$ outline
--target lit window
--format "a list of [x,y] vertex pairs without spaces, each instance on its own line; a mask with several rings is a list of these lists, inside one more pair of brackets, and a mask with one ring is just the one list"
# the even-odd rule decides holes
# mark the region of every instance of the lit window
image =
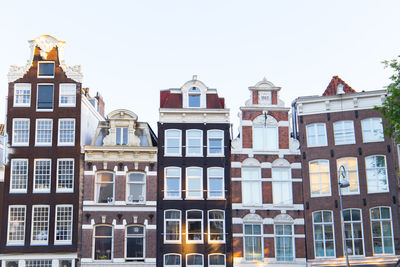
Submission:
[[260,168],[242,168],[242,201],[244,205],[261,205],[262,201],[261,200],[261,180],[260,178],[261,172]]
[[9,206],[8,228],[8,233],[7,244],[17,244],[24,245],[25,230],[26,208],[26,206],[16,205]]
[[113,204],[114,202],[114,174],[109,172],[100,172],[96,174],[96,202],[99,203]]
[[72,260],[60,260],[59,265],[61,267],[72,267]]
[[25,267],[52,267],[52,260],[26,260],[25,263]]
[[187,240],[186,238],[187,243],[203,243],[203,212],[200,210],[189,210],[187,211],[186,212],[186,224]]
[[368,189],[368,193],[372,193],[387,192],[389,191],[387,176],[386,160],[385,156],[377,155],[373,155],[375,156],[370,156],[365,158],[367,183]]
[[224,243],[225,241],[225,222],[224,211],[220,210],[211,210],[209,211],[208,212],[208,242],[211,243]]
[[59,103],[59,107],[75,107],[76,103],[76,84],[72,83],[66,83],[58,85],[60,86]]
[[244,224],[244,248],[245,260],[248,261],[263,261],[264,256],[263,251],[263,246],[262,242],[263,242],[262,228],[261,224]]
[[272,182],[273,196],[273,203],[276,205],[289,205],[293,203],[292,189],[291,170],[290,168],[272,168],[272,176],[273,184]]
[[203,265],[203,255],[201,254],[187,254],[186,257],[186,266],[189,267],[202,267]]
[[329,196],[331,194],[330,181],[329,161],[327,160],[317,160],[309,162],[310,187],[311,185],[311,197],[325,196]]
[[199,108],[200,106],[200,100],[201,94],[200,89],[196,87],[193,87],[188,90],[188,100],[189,104],[188,106],[192,108]]
[[200,130],[187,130],[186,133],[186,156],[202,156],[203,152],[202,147],[202,131]]
[[74,145],[75,137],[75,119],[60,119],[59,122],[59,130],[58,141],[58,145]]
[[169,167],[165,168],[165,187],[164,198],[180,198],[181,196],[181,169],[176,167]]
[[127,202],[132,203],[142,203],[146,201],[146,175],[143,173],[129,173],[127,179]]
[[292,261],[294,260],[293,247],[293,225],[289,224],[276,224],[275,227],[275,239],[276,253],[276,257],[277,261]]
[[368,118],[370,119],[365,119],[361,121],[362,130],[363,140],[364,143],[371,142],[379,142],[384,141],[383,127],[381,118]]
[[357,256],[364,255],[363,242],[363,235],[362,222],[361,209],[347,209],[343,211],[345,233],[345,237],[347,248],[348,254],[352,256]]
[[354,127],[353,121],[338,121],[333,124],[334,132],[335,145],[351,144],[355,144],[355,140]]
[[5,267],[18,267],[18,261],[5,261]]
[[125,235],[126,241],[126,259],[133,260],[140,260],[144,259],[145,234],[144,227],[142,226],[135,225],[133,226],[128,226],[126,229],[126,237]]
[[28,159],[11,159],[11,170],[10,189],[10,193],[26,193],[27,191],[28,169]]
[[49,206],[33,206],[32,215],[32,230],[31,243],[34,244],[46,244],[48,243],[49,217]]
[[277,151],[278,149],[279,140],[278,133],[278,128],[279,127],[275,126],[255,125],[253,128],[253,147],[255,150],[266,151]]
[[51,174],[51,160],[49,159],[36,159],[34,163],[34,181],[33,192],[48,193],[50,192]]
[[168,254],[164,255],[164,266],[171,267],[180,267],[181,265],[181,255],[179,254]]
[[210,130],[207,132],[208,142],[208,156],[223,156],[224,154],[224,132],[221,130]]
[[335,245],[333,225],[333,218],[332,211],[317,211],[313,213],[313,219],[314,239],[315,257],[335,257]]
[[52,144],[52,135],[53,123],[52,119],[37,119],[36,122],[36,138],[35,145],[40,146],[47,146]]
[[181,154],[181,132],[180,130],[176,130],[172,129],[170,130],[166,130],[165,133],[165,155],[171,155],[180,156]]
[[37,102],[37,110],[44,110],[44,111],[48,110],[52,110],[54,105],[54,85],[52,84],[40,84],[38,85]]
[[116,130],[116,144],[119,145],[127,145],[128,143],[128,128],[126,127],[117,127]]
[[393,241],[392,221],[391,216],[391,207],[378,207],[370,209],[371,222],[373,245],[373,255],[382,254],[394,254]]
[[74,159],[58,159],[57,170],[57,192],[73,192],[74,180]]
[[13,125],[12,142],[13,146],[28,146],[29,144],[29,119],[13,119]]
[[60,244],[68,244],[72,243],[72,237],[73,215],[73,206],[71,205],[57,205],[56,208],[55,234],[55,243]]
[[31,84],[27,83],[15,83],[14,86],[14,107],[30,107],[31,99]]
[[345,179],[349,181],[350,185],[349,187],[343,188],[341,189],[343,194],[355,194],[359,193],[359,189],[358,172],[357,158],[342,158],[337,160],[338,178],[339,176],[340,182],[342,182],[339,170],[340,166],[344,166],[346,173],[345,172],[346,176]]
[[180,243],[181,241],[181,211],[175,210],[165,210],[164,213],[164,243]]
[[203,187],[202,183],[203,181],[202,174],[202,170],[204,169],[197,167],[191,167],[186,169],[186,198],[188,199],[192,198],[200,199],[198,198],[203,198]]
[[327,146],[327,144],[326,125],[323,123],[317,123],[313,124],[307,125],[306,129],[307,133],[307,143],[308,147]]
[[54,62],[39,62],[38,65],[38,77],[41,78],[54,78],[55,66]]
[[212,267],[224,267],[225,265],[225,255],[223,254],[209,254],[209,266]]
[[225,197],[224,193],[224,168],[215,167],[213,168],[209,168],[208,171],[208,198],[210,199],[214,199],[214,198],[218,199],[222,199]]
[[113,253],[112,248],[113,232],[113,228],[110,226],[101,225],[99,226],[95,226],[94,231],[94,259],[97,260],[111,260],[112,258]]

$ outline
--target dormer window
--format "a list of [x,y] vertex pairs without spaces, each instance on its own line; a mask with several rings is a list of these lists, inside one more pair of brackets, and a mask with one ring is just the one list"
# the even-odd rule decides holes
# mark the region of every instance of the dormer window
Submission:
[[188,103],[190,108],[199,108],[200,106],[200,101],[201,93],[199,88],[195,87],[191,87],[188,92]]
[[54,62],[39,62],[38,65],[38,77],[41,78],[54,78],[55,66]]
[[126,127],[119,127],[117,128],[116,129],[116,145],[127,145],[128,143],[128,128]]

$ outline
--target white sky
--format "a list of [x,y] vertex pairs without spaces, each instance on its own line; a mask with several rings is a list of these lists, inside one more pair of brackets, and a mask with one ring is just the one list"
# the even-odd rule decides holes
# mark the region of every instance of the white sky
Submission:
[[217,89],[220,96],[225,97],[226,105],[230,109],[235,132],[238,126],[237,113],[249,96],[248,87],[265,77],[276,85],[282,87],[281,96],[288,106],[299,95],[321,95],[334,75],[338,75],[357,91],[382,89],[389,81],[390,71],[384,69],[380,62],[400,55],[399,13],[400,1],[369,1],[365,0],[323,1],[267,1],[179,0],[141,1],[53,1],[29,1],[5,1],[0,4],[0,52],[0,123],[4,122],[7,87],[7,74],[10,65],[24,65],[29,56],[29,47],[27,41],[44,34],[49,34],[66,42],[65,57],[67,65],[81,64],[84,72],[83,86],[91,88],[92,95],[99,90],[106,102],[106,113],[119,108],[127,108],[138,114],[139,120],[149,122],[156,133],[159,103],[159,90],[180,87],[195,74],[208,86]]

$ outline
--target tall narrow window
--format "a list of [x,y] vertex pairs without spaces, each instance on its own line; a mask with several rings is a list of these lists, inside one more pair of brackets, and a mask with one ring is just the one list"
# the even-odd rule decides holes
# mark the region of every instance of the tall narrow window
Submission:
[[208,144],[208,156],[223,156],[224,154],[224,132],[221,130],[210,130],[207,132]]
[[59,107],[75,107],[76,103],[76,84],[72,83],[66,83],[58,85],[60,86],[59,103]]
[[204,133],[200,130],[196,130],[192,129],[193,130],[187,130],[186,133],[186,156],[202,156],[203,152],[202,141],[202,133]]
[[276,257],[277,261],[292,261],[294,260],[293,245],[293,225],[289,224],[276,224],[275,227],[275,239],[276,253]]
[[317,211],[313,213],[313,219],[314,239],[315,257],[335,257],[335,251],[333,223],[333,218],[332,211]]
[[72,237],[73,215],[73,206],[71,205],[57,205],[56,208],[56,212],[55,233],[55,240],[54,242],[58,244],[71,244],[72,242]]
[[145,230],[143,226],[134,225],[132,226],[128,226],[126,229],[126,237],[125,235],[126,240],[125,245],[126,243],[126,259],[133,260],[140,260],[145,258],[144,254],[145,240]]
[[110,204],[114,203],[114,174],[109,172],[100,172],[96,174],[96,202],[99,203],[103,203]]
[[306,126],[307,136],[307,146],[310,147],[323,146],[327,146],[327,142],[326,127],[325,123],[313,123],[315,124],[310,124]]
[[197,167],[191,167],[186,169],[186,198],[189,199],[198,199],[203,198],[203,187],[202,183],[203,181],[202,174],[202,170],[204,169]]
[[262,201],[261,200],[262,197],[261,192],[261,180],[260,178],[261,172],[260,168],[242,168],[242,200],[244,205],[261,205]]
[[168,156],[181,156],[181,130],[170,129],[165,131],[165,155]]
[[273,188],[273,203],[276,205],[289,205],[293,203],[292,189],[291,170],[290,168],[272,168],[272,176],[273,182],[272,186]]
[[134,172],[136,173],[129,173],[127,178],[127,202],[132,203],[142,203],[146,201],[146,176],[144,173],[140,173]]
[[75,141],[75,119],[60,119],[59,122],[59,130],[58,141],[58,145],[74,145]]
[[164,266],[167,267],[180,267],[181,265],[181,255],[179,254],[168,254],[164,255]]
[[186,212],[186,221],[187,243],[203,243],[203,212],[200,210],[189,210],[187,211]]
[[42,111],[52,110],[54,106],[54,85],[52,84],[39,84],[37,88],[38,88],[37,99],[37,110],[44,110]]
[[343,211],[344,227],[346,244],[347,246],[348,254],[355,256],[364,255],[363,240],[362,218],[361,213],[361,209],[347,209]]
[[190,108],[199,108],[200,106],[200,100],[201,94],[200,89],[196,87],[193,87],[188,90],[188,103]]
[[245,260],[248,261],[263,261],[264,256],[263,252],[263,248],[262,241],[263,243],[262,232],[262,228],[261,224],[244,224],[244,246]]
[[34,244],[47,244],[48,242],[49,216],[49,206],[37,205],[39,206],[33,206],[32,215],[32,228],[31,243]]
[[29,83],[15,83],[14,86],[14,107],[30,107],[31,99],[31,84]]
[[102,225],[98,225],[100,226],[95,226],[94,231],[94,259],[97,260],[110,260],[112,259],[113,251],[112,245],[113,235],[113,228],[110,226]]
[[371,142],[379,142],[384,141],[383,127],[381,118],[369,118],[361,121],[362,130],[363,140],[364,143]]
[[28,169],[28,159],[11,159],[11,166],[10,193],[26,193],[27,191]]
[[388,192],[389,188],[388,186],[387,175],[386,160],[385,156],[381,155],[370,156],[365,158],[366,168],[366,174],[368,189],[368,193]]
[[208,242],[211,243],[224,243],[225,241],[225,222],[224,211],[220,210],[211,210],[209,211],[208,212]]
[[12,145],[15,146],[28,146],[29,144],[29,119],[13,119],[13,126],[12,141]]
[[54,78],[55,67],[55,63],[53,62],[38,62],[38,77],[41,78]]
[[375,255],[380,254],[394,254],[393,241],[393,234],[392,225],[391,208],[389,207],[378,207],[370,209],[371,222],[373,245],[373,252]]
[[224,267],[226,263],[225,262],[225,255],[223,254],[209,254],[209,266],[212,267]]
[[52,135],[53,123],[52,119],[37,119],[36,122],[36,138],[35,145],[42,146],[50,146],[52,143]]
[[344,166],[346,172],[346,176],[345,179],[349,180],[350,185],[349,187],[341,189],[343,194],[358,194],[359,192],[358,169],[357,158],[342,158],[337,160],[338,178],[340,179],[340,183],[342,178],[340,174],[340,166]]
[[73,192],[74,180],[74,159],[58,159],[57,162],[57,187],[56,191],[59,192]]
[[33,191],[36,192],[45,193],[49,193],[50,191],[51,175],[51,160],[49,159],[36,159],[35,161],[34,182],[34,186]]
[[127,145],[128,143],[128,127],[117,127],[116,130],[116,144],[119,145]]
[[180,243],[181,241],[181,211],[175,210],[165,210],[164,213],[164,243]]
[[180,198],[181,196],[181,169],[177,167],[168,167],[166,168],[165,169],[165,186],[164,190],[165,190],[164,194],[164,198]]
[[26,208],[26,206],[18,205],[11,205],[9,206],[8,223],[8,227],[7,244],[17,244],[22,245],[24,244],[25,230]]
[[224,168],[214,167],[208,169],[208,199],[222,199],[225,197],[224,186]]
[[334,132],[335,145],[351,144],[355,144],[355,140],[354,127],[353,121],[338,121],[333,124]]
[[311,187],[311,197],[325,196],[329,196],[331,194],[330,181],[329,161],[327,160],[317,160],[309,162],[310,185]]
[[279,143],[278,138],[279,140],[278,133],[278,129],[277,125],[254,125],[253,130],[253,147],[255,150],[264,151],[277,151]]
[[202,267],[203,265],[203,255],[201,254],[187,254],[186,257],[186,266],[189,267]]

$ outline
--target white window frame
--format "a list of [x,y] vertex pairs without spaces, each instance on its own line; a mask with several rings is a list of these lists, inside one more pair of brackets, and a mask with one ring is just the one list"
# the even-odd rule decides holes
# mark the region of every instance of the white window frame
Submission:
[[[207,131],[207,157],[220,157],[224,156],[225,150],[224,152],[225,147],[224,132],[223,130],[217,129],[212,129]],[[221,139],[221,153],[212,153],[210,152],[210,133],[214,133],[213,132],[217,133],[218,132],[221,136],[217,138],[222,138]],[[212,139],[217,139],[215,138],[211,138]]]
[[[54,236],[54,244],[63,244],[67,245],[72,244],[73,235],[74,221],[73,214],[74,216],[73,209],[73,205],[56,205],[55,212],[55,217]],[[57,240],[57,229],[59,221],[58,210],[60,208],[70,208],[71,210],[71,216],[69,222],[71,226],[70,229],[70,233],[71,239],[69,240]],[[68,220],[63,220],[64,223],[68,223]]]
[[[187,167],[185,171],[186,185],[186,189],[185,199],[204,199],[203,196],[203,168],[194,166],[190,167]],[[200,196],[189,196],[189,192],[191,192],[191,190],[189,190],[189,184],[190,179],[197,179],[199,178],[200,180],[200,186],[199,190],[197,190],[194,192],[200,191]],[[192,169],[195,169],[200,171],[200,177],[193,176],[189,176],[188,172]]]
[[[199,253],[188,253],[190,254],[186,254],[186,267],[203,267],[204,265],[204,255]],[[202,260],[202,265],[189,265],[188,262],[188,257],[191,256],[201,256]]]
[[[93,226],[92,251],[92,257],[93,261],[98,262],[110,262],[113,260],[114,246],[114,229],[113,225],[105,224],[98,224]],[[95,250],[96,232],[96,227],[98,227],[99,226],[104,226],[111,227],[111,246],[110,259],[104,260],[99,259],[95,259]],[[110,237],[100,236],[98,237],[101,238],[108,238]]]
[[[131,204],[141,204],[146,203],[146,192],[147,188],[146,186],[147,182],[146,180],[147,176],[146,173],[142,172],[130,172],[126,174],[126,203]],[[129,200],[130,194],[130,189],[129,185],[131,184],[142,185],[143,187],[143,200],[136,202],[131,201],[133,200]],[[138,181],[133,182],[129,181],[129,177],[131,174],[135,174],[135,173],[143,175],[143,182],[136,182]]]
[[[272,184],[273,204],[276,206],[292,206],[293,204],[293,194],[292,192],[293,184],[291,172],[291,168],[282,168],[274,167],[271,169],[272,179]],[[285,192],[285,196],[286,195],[290,196],[290,199],[286,202],[281,203],[277,203],[278,197],[278,195],[284,195],[282,194],[275,194],[275,190],[276,191],[281,189],[277,186],[285,183],[289,184],[289,186],[290,192]],[[287,172],[289,178],[285,179],[281,180],[282,179],[277,179],[277,176],[273,173],[277,174],[277,172],[281,172],[283,171]]]
[[[189,244],[203,244],[204,242],[204,215],[202,210],[196,209],[189,209],[191,210],[186,210],[186,243]],[[201,239],[199,240],[189,240],[189,222],[201,222]],[[188,213],[193,211],[200,211],[201,213],[201,219],[188,219]]]
[[[371,234],[371,238],[373,251],[373,255],[393,255],[395,254],[394,239],[393,227],[393,223],[392,219],[393,219],[391,207],[387,206],[378,206],[370,208],[369,214],[370,216]],[[384,220],[390,222],[391,226],[392,247],[392,249],[393,253],[384,253],[384,247],[383,243],[382,242],[382,249],[383,253],[377,254],[376,252],[375,254],[375,249],[373,243],[373,226],[372,222],[375,221],[379,221],[380,223],[381,234],[380,237],[382,241],[383,242],[383,236],[382,233],[383,233],[382,228],[382,221]],[[379,213],[380,211],[379,217],[381,217],[381,208],[388,208],[390,213],[390,218],[388,219],[381,219],[383,218],[377,219],[372,219],[371,212],[371,211],[376,208],[379,208]]]
[[[126,260],[144,260],[146,257],[146,229],[145,225],[131,224],[130,225],[126,225],[125,230],[125,243],[124,247],[125,257]],[[129,258],[127,254],[128,254],[128,238],[143,238],[143,257],[139,258]],[[128,237],[128,228],[131,227],[139,227],[143,228],[143,234],[136,234],[138,235],[130,234]]]
[[[37,78],[54,78],[55,76],[55,61],[38,61],[37,70]],[[40,75],[40,64],[43,64],[41,63],[50,64],[52,63],[54,67],[53,70],[54,75]]]
[[[389,192],[389,188],[388,173],[386,156],[384,155],[371,155],[366,157],[365,158],[365,176],[367,184],[367,190],[368,194],[375,193],[384,193]],[[370,190],[369,181],[370,180],[368,176],[368,170],[371,169],[376,170],[383,167],[368,168],[367,163],[367,159],[371,158],[375,158],[378,157],[383,157],[385,162],[385,174],[387,189],[385,190]],[[379,179],[378,182],[379,184]]]
[[[330,161],[326,159],[314,159],[316,160],[309,161],[309,175],[310,189],[310,193],[311,197],[320,197],[331,196],[332,192],[331,186],[330,175]],[[316,163],[314,162],[318,162],[318,165],[320,165],[320,162],[327,162],[328,164],[328,172],[329,180],[328,178],[329,184],[329,193],[325,194],[321,193],[316,194],[315,192],[313,195],[312,190],[312,184],[311,173],[311,169],[310,167],[312,163]],[[320,193],[322,190],[322,182],[320,174],[319,177]],[[319,166],[319,171],[317,172],[312,172],[314,173],[318,173],[318,174],[323,173],[325,172],[321,172]]]
[[[75,159],[73,158],[59,158],[58,157],[57,162],[56,187],[56,192],[59,193],[72,193],[74,192],[75,178]],[[60,161],[72,161],[72,188],[70,189],[62,189],[57,186],[59,186],[60,168],[59,170],[60,165]],[[67,174],[62,174],[65,175]]]
[[[382,142],[384,141],[384,134],[383,129],[382,118],[376,117],[371,117],[373,118],[368,118],[361,120],[362,135],[363,139],[363,143]],[[373,129],[372,127],[373,125],[373,121],[377,121],[375,120],[379,120],[381,125],[381,130],[380,128],[382,134],[382,138],[372,138],[368,139],[365,133],[367,130],[372,132],[377,129]],[[367,122],[369,127],[369,129],[365,129]],[[375,136],[374,134],[373,136]]]
[[[314,255],[315,258],[335,258],[336,256],[336,247],[335,232],[334,225],[335,227],[334,220],[334,216],[333,211],[329,210],[319,210],[312,212],[312,219],[313,235]],[[321,241],[321,240],[316,240],[315,237],[315,229],[314,214],[318,212],[321,212],[321,216],[322,222],[318,222],[317,224],[322,226],[323,233],[322,235],[322,243],[323,241],[324,247],[324,256],[317,256],[316,253],[316,241]],[[332,256],[326,256],[326,248],[325,229],[325,225],[329,225],[327,224],[331,224],[332,228],[333,242],[333,249],[334,255]],[[331,214],[332,222],[325,222],[323,216],[323,212],[330,212]]]
[[[210,253],[212,254],[208,254],[208,266],[211,267],[222,267],[226,266],[226,255],[221,253]],[[211,256],[215,256],[213,255],[218,256],[223,256],[224,258],[224,265],[214,265],[210,264],[210,260]]]
[[[313,123],[306,125],[307,143],[307,147],[316,147],[327,146],[328,144],[327,137],[326,124],[324,123]],[[318,143],[318,125],[323,125],[324,127],[324,143]],[[316,138],[315,143],[317,144],[313,145],[310,145],[311,136],[310,138],[311,130],[313,133],[313,138]]]
[[[337,121],[333,123],[334,138],[335,144],[335,145],[339,145],[354,144],[356,143],[354,127],[354,122],[349,120],[344,120],[340,121]],[[340,139],[338,139],[338,135],[342,135],[343,137],[341,138],[346,139],[350,139],[348,140],[340,141]],[[351,129],[350,128],[348,132],[346,129],[346,124],[351,124]],[[350,129],[351,130],[351,134],[350,131]],[[347,134],[350,133],[349,135]]]
[[[116,127],[116,133],[115,138],[116,143],[115,144],[119,146],[122,145],[128,145],[129,143],[129,127]],[[126,144],[123,143],[125,137],[124,130],[124,129],[126,129]],[[120,130],[120,140],[118,140],[118,137],[117,132],[119,128]]]
[[[169,210],[164,210],[163,227],[164,227],[163,236],[164,244],[181,244],[182,240],[182,211],[174,209],[167,209]],[[171,221],[175,222],[179,221],[179,230],[178,237],[179,235],[179,240],[167,240],[166,237],[166,223],[167,221]],[[166,212],[169,212],[167,211],[172,211],[179,212],[179,219],[166,219]]]
[[[186,130],[186,156],[189,157],[202,157],[203,155],[203,131],[198,129],[188,129],[190,130]],[[189,143],[189,139],[193,140],[197,140],[198,138],[189,137],[189,133],[192,133],[190,132],[196,133],[200,133],[200,153],[192,153],[190,152]]]
[[[264,248],[264,241],[263,226],[263,222],[245,222],[247,223],[243,223],[243,257],[246,263],[247,262],[263,262],[265,257]],[[254,259],[254,250],[253,253],[253,259],[246,259],[246,236],[253,237],[260,237],[261,239],[261,258],[259,259]],[[260,226],[260,234],[258,235],[254,234],[246,234],[245,231],[245,227],[246,225],[250,225],[254,226],[255,225]]]
[[[193,86],[192,86],[187,89],[187,107],[190,108],[201,108],[205,105],[202,105],[202,91],[199,87]],[[190,106],[190,97],[192,96],[199,96],[200,102],[199,101],[199,106],[194,107]],[[189,91],[193,88],[196,88],[198,91],[191,92]]]
[[25,260],[25,267],[51,267],[52,265],[52,259],[28,259],[30,260]]
[[[208,243],[210,244],[214,244],[214,243],[218,244],[222,244],[225,243],[226,239],[225,237],[226,233],[225,216],[225,212],[224,210],[212,209],[214,210],[209,210],[207,211],[208,219],[208,226],[207,224],[208,230]],[[221,240],[211,240],[211,230],[210,226],[211,222],[220,222],[222,221],[223,223],[223,239]],[[223,219],[211,219],[210,216],[210,212],[212,212],[213,211],[222,212],[223,216]]]
[[[169,166],[164,168],[164,199],[181,199],[182,197],[182,170],[180,167],[170,166]],[[167,178],[168,180],[167,174],[167,170],[174,168],[179,169],[179,196],[168,196],[167,183]],[[174,175],[173,177],[175,177]]]
[[[7,246],[14,246],[19,245],[23,246],[25,242],[25,238],[26,222],[26,205],[10,205],[8,208],[8,215],[7,234]],[[10,235],[11,220],[10,216],[11,212],[12,211],[10,210],[14,208],[23,208],[24,210],[23,232],[23,235],[22,240],[16,240],[18,241],[11,240],[9,239]]]
[[[73,146],[75,145],[76,129],[76,122],[74,118],[63,118],[58,120],[58,146]],[[61,122],[66,122],[68,121],[73,121],[73,126],[74,124],[73,131],[73,141],[71,142],[61,142],[61,137],[62,131],[66,131],[65,129],[63,130],[61,128]]]
[[[31,98],[32,94],[31,85],[30,83],[15,83],[14,86],[14,92],[13,103],[13,107],[30,107],[31,105]],[[27,96],[28,96],[28,94],[25,94],[25,91],[29,91],[29,103],[21,103],[18,101],[16,100],[20,98],[17,98],[17,96]],[[18,94],[17,93],[18,90],[22,90],[24,92],[21,94],[16,95]]]
[[[35,139],[35,146],[50,146],[52,145],[53,133],[53,120],[51,119],[36,119]],[[39,134],[39,123],[42,122],[51,122],[50,125],[50,141],[46,142],[39,142],[38,138]],[[45,130],[41,129],[41,131],[47,131],[49,130]]]
[[[275,223],[274,226],[274,241],[275,257],[276,261],[280,263],[287,262],[292,262],[296,259],[295,254],[296,247],[295,246],[295,237],[294,228],[293,224],[289,223],[285,223],[281,222],[282,223]],[[277,239],[281,237],[282,238],[289,237],[291,238],[292,244],[292,255],[293,259],[289,261],[285,260],[279,260],[277,259],[278,257]],[[290,226],[291,228],[291,236],[283,234],[279,235],[277,233],[277,228],[278,224],[280,226]],[[286,255],[282,257],[287,257]]]
[[[59,107],[75,107],[76,105],[76,84],[74,83],[60,83],[59,86]],[[62,97],[67,97],[68,100],[74,100],[72,101],[68,101],[68,103],[62,103]],[[63,92],[63,89],[67,91],[73,89],[73,93],[69,92]]]
[[[49,228],[50,214],[50,206],[48,205],[34,205],[32,206],[32,210],[31,233],[31,241],[30,241],[32,245],[47,245],[49,240],[49,234],[50,226]],[[46,240],[35,240],[33,239],[34,235],[34,231],[35,213],[35,208],[47,208],[47,235]],[[46,222],[44,221],[38,221],[39,222],[39,226],[42,222]],[[40,228],[44,226],[39,227]]]
[[[28,159],[18,158],[13,158],[15,159],[11,159],[10,170],[10,187],[9,192],[12,193],[27,193],[28,181],[29,165],[29,161]],[[17,161],[25,162],[26,164],[26,172],[21,174],[17,174],[20,176],[24,176],[25,182],[25,188],[23,189],[13,189],[12,187],[14,179],[13,172],[15,167],[14,163],[18,162]]]
[[[51,188],[52,172],[52,160],[48,158],[39,158],[41,159],[36,159],[34,160],[33,183],[33,193],[50,193]],[[36,180],[37,176],[36,171],[37,166],[37,162],[49,162],[50,164],[49,175],[48,173],[49,179],[49,188],[35,188],[36,186],[37,181]]]
[[[278,151],[279,149],[279,137],[278,130],[279,132],[278,125],[276,124],[269,124],[265,125],[257,124],[258,125],[253,125],[252,131],[253,149],[256,151]],[[270,142],[268,138],[269,134],[269,130],[273,131],[276,142]],[[259,140],[262,142],[261,147],[254,145],[256,144],[255,140]],[[257,135],[255,129],[260,129],[261,135],[263,136],[255,136]]]
[[[207,199],[221,199],[221,200],[225,199],[225,169],[222,167],[211,167],[207,169]],[[219,177],[217,176],[211,176],[210,173],[211,170],[217,170],[217,169],[221,171],[222,173],[221,180],[222,178],[222,196],[218,197],[209,196],[211,191],[210,188],[210,179],[219,179]]]
[[[261,172],[261,168],[259,167],[249,167],[243,166],[241,170],[242,174],[241,173],[242,179],[242,200],[243,206],[262,206],[263,199],[262,194],[262,189]],[[258,185],[258,191],[260,192],[252,192],[255,194],[257,193],[258,197],[258,201],[256,202],[248,203],[244,201],[245,199],[244,195],[245,193],[244,191],[245,183],[257,183]],[[243,173],[244,173],[243,170],[246,169],[256,169],[258,173],[258,178],[254,179],[245,179]]]
[[[164,133],[165,134],[164,139],[164,156],[182,156],[182,131],[178,129],[166,129]],[[169,153],[167,152],[168,144],[168,139],[177,139],[179,143],[179,152],[177,153]],[[179,137],[168,137],[168,133],[173,131],[177,131],[179,133]]]
[[[94,200],[96,204],[101,205],[113,205],[115,202],[115,191],[116,175],[114,172],[110,171],[97,171],[95,177],[95,181]],[[113,190],[112,201],[105,203],[98,202],[97,195],[98,197],[98,188],[97,184],[101,184],[104,183],[109,184],[112,182],[98,182],[98,174],[102,174],[103,173],[109,173],[113,175],[113,183],[112,181],[113,186]]]
[[339,173],[339,169],[342,164],[339,164],[339,161],[342,160],[346,160],[346,162],[347,164],[347,160],[351,159],[352,160],[354,159],[356,163],[356,169],[354,170],[349,171],[349,170],[348,166],[345,166],[346,174],[346,178],[349,182],[351,185],[351,182],[349,178],[350,177],[349,173],[355,173],[357,177],[357,192],[350,192],[350,186],[346,188],[340,188],[337,190],[341,190],[341,193],[344,195],[352,195],[359,194],[360,192],[359,180],[358,167],[358,159],[355,157],[345,157],[341,158],[337,158],[336,160],[338,180],[341,182],[341,178]]
[[[163,257],[163,266],[166,267],[181,267],[182,265],[182,255],[177,253],[167,253],[169,254],[164,254]],[[180,265],[168,265],[164,263],[166,262],[165,257],[167,256],[170,255],[179,256],[180,261]]]
[[[29,146],[30,134],[30,119],[26,118],[14,118],[13,121],[12,138],[12,146]],[[26,128],[28,129],[20,130],[18,131],[27,131],[27,140],[24,142],[19,142],[15,141],[15,135],[16,137],[15,128],[15,123],[19,121],[27,122],[28,127]]]
[[[55,100],[54,102],[55,94],[55,85],[52,83],[38,83],[37,85],[36,102],[36,111],[39,112],[50,112],[54,110]],[[49,85],[53,86],[53,107],[50,109],[41,109],[38,107],[39,93],[39,86],[41,86],[42,85]]]
[[[362,209],[358,208],[347,208],[349,209],[344,209],[344,211],[349,211],[350,213],[350,221],[345,221],[343,217],[343,224],[350,224],[351,228],[351,238],[345,238],[345,243],[347,240],[351,240],[353,249],[352,254],[353,252],[353,255],[349,254],[350,257],[360,257],[365,256],[365,246],[364,239],[363,222]],[[361,227],[361,230],[362,238],[361,238],[363,246],[363,254],[359,255],[354,255],[354,240],[355,242],[353,227],[354,229],[354,223],[360,223]],[[353,210],[358,210],[360,213],[360,221],[353,221],[352,214]],[[345,255],[344,252],[344,248],[343,251],[343,255]],[[345,227],[344,230],[345,232]]]

